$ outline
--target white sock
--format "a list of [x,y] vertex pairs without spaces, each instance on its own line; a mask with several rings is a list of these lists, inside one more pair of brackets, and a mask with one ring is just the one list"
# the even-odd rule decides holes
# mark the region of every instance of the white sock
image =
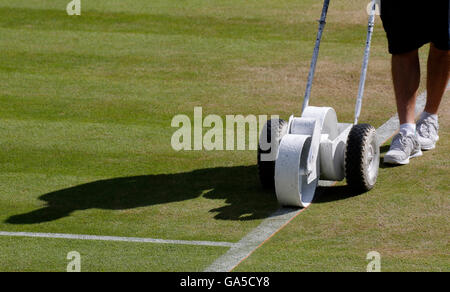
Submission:
[[428,117],[431,117],[437,121],[438,119],[438,115],[436,114],[431,114],[425,111],[423,112],[422,113],[420,117],[420,119],[424,119]]
[[415,134],[416,129],[416,125],[414,124],[409,123],[405,123],[400,125],[400,131],[405,132],[408,134]]

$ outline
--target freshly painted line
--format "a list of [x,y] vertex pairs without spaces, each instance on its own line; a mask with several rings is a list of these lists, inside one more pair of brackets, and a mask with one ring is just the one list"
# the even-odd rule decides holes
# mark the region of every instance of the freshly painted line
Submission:
[[318,186],[319,185],[321,187],[329,187],[334,185],[337,183],[334,181],[329,181],[319,180]]
[[[208,272],[225,272],[233,270],[238,265],[252,254],[257,249],[282,229],[297,216],[308,208],[300,209],[301,210],[295,209],[281,208],[266,219],[257,227],[246,236],[205,270]],[[398,116],[394,116],[377,129],[377,133],[379,145],[383,144],[398,131],[399,125],[399,121]],[[427,93],[424,92],[418,96],[416,103],[416,115],[422,112],[425,106]],[[326,181],[320,181],[319,186],[332,186],[336,182]],[[448,91],[450,88],[450,83],[447,89]]]
[[164,244],[170,244],[193,245],[207,246],[228,247],[234,247],[237,243],[223,242],[199,241],[177,240],[170,240],[147,238],[126,237],[108,236],[84,235],[70,234],[48,233],[21,232],[10,232],[0,231],[0,236],[17,237],[47,238],[62,239],[90,240],[106,241],[125,242],[153,243]]
[[226,253],[219,258],[204,271],[207,272],[223,272],[230,271],[241,262],[247,258],[255,250],[280,230],[298,215],[306,209],[281,208],[266,219],[256,228],[243,238]]

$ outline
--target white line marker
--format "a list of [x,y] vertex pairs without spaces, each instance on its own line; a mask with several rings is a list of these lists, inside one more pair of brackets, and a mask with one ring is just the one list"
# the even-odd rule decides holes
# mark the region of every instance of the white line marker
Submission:
[[[281,208],[267,218],[257,227],[237,243],[225,242],[199,241],[177,240],[170,240],[146,238],[107,236],[48,233],[20,232],[10,232],[0,231],[0,236],[19,237],[46,238],[107,241],[170,244],[229,247],[231,248],[204,271],[211,272],[223,272],[230,271],[247,258],[258,248],[307,208],[299,209]],[[378,139],[380,146],[385,142],[398,130],[399,124],[398,117],[394,116],[379,128],[377,129]],[[417,97],[416,110],[416,115],[423,111],[426,101],[426,91]],[[321,181],[320,186],[331,186],[335,182],[325,181]],[[450,83],[447,89],[450,90]]]
[[[208,267],[205,271],[210,272],[227,272],[232,270],[244,260],[250,256],[256,249],[262,245],[269,239],[278,232],[305,209],[296,210],[294,209],[281,208],[272,215],[264,220],[261,224],[252,231],[226,253],[216,260],[213,264]],[[398,131],[399,125],[399,121],[397,116],[394,116],[381,126],[377,130],[379,145],[383,144]],[[422,112],[426,102],[426,92],[425,92],[418,96],[416,104],[416,115]],[[325,181],[319,183],[322,186],[329,186],[333,185],[333,182]],[[450,90],[450,85],[446,88]]]
[[68,234],[50,233],[19,232],[10,232],[0,231],[0,236],[19,237],[45,238],[64,239],[89,240],[107,241],[124,242],[154,243],[163,244],[171,244],[192,245],[207,246],[228,247],[232,247],[236,245],[235,243],[225,242],[198,241],[178,240],[169,240],[159,239],[145,238],[127,237],[107,236],[85,235]]

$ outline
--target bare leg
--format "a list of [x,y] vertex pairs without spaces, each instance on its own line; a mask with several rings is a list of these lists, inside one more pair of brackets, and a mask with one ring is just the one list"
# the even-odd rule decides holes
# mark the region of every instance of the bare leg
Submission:
[[392,56],[392,74],[397,105],[397,109],[399,116],[400,124],[410,123],[411,124],[415,123],[415,106],[417,93],[420,82],[420,66],[418,50],[414,50],[414,51],[402,54],[397,54]]
[[427,88],[428,96],[425,111],[431,114],[437,114],[440,103],[445,92],[449,77],[450,51],[438,49],[431,43],[429,56],[428,61],[427,84]]

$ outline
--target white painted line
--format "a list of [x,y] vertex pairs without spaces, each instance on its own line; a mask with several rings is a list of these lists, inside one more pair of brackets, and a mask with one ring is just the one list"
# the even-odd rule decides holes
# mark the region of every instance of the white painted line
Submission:
[[265,220],[256,228],[242,239],[226,253],[219,258],[204,271],[207,272],[225,272],[230,271],[249,256],[261,245],[280,230],[299,214],[308,208],[299,209],[281,208]]
[[199,241],[177,240],[170,240],[147,238],[126,237],[108,236],[84,235],[70,234],[48,233],[21,232],[10,232],[0,231],[0,236],[17,237],[47,238],[62,239],[90,240],[106,241],[125,242],[153,243],[164,244],[171,244],[192,245],[205,246],[228,247],[232,247],[236,245],[236,243],[224,242]]
[[319,185],[321,187],[329,187],[334,185],[337,183],[334,181],[329,181],[319,180],[318,186]]
[[[299,209],[301,210],[281,208],[269,217],[265,219],[262,223],[240,241],[226,253],[216,260],[213,264],[208,267],[205,271],[210,272],[227,272],[232,270],[244,260],[247,258],[259,247],[278,232],[292,220],[303,211],[307,208]],[[379,146],[383,144],[398,131],[399,125],[399,121],[397,116],[390,119],[380,127],[377,130]],[[416,104],[416,115],[422,112],[426,102],[426,92],[425,92],[418,96]],[[319,186],[330,186],[334,184],[334,182],[326,181],[320,181]],[[447,89],[448,91],[450,88],[450,83]]]

